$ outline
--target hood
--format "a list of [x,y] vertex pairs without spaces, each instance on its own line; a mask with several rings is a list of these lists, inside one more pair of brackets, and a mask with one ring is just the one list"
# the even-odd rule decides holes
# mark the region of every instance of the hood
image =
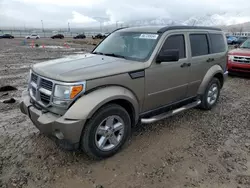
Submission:
[[62,58],[57,59],[44,62],[33,65],[32,70],[36,73],[42,76],[52,79],[65,82],[71,82],[82,81],[92,79],[109,76],[128,72],[141,69],[144,69],[145,63],[141,62],[126,60],[125,59],[99,55],[93,54],[83,54],[79,55],[73,55]]
[[250,49],[244,48],[236,48],[238,49],[231,50],[229,53],[229,55],[233,55],[246,56],[250,56]]

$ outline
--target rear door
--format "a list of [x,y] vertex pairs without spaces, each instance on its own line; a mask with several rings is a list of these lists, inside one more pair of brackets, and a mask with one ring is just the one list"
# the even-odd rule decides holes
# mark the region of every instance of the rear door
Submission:
[[220,32],[216,31],[208,31],[210,32],[198,33],[189,33],[189,38],[190,50],[189,54],[190,58],[191,66],[189,79],[188,94],[189,97],[198,95],[197,94],[197,92],[202,81],[204,77],[207,72],[213,65],[217,64],[221,66],[224,70],[226,67],[226,58],[227,48],[226,39],[224,35]]
[[189,42],[189,54],[191,66],[190,68],[189,81],[187,97],[192,97],[197,95],[197,91],[202,81],[205,74],[209,68],[212,61],[214,60],[210,59],[210,58],[209,37],[208,32],[189,32],[188,36]]

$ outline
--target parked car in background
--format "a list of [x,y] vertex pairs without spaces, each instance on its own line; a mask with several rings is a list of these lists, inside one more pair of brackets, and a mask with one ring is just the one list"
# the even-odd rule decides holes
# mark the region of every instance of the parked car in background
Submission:
[[37,34],[32,34],[25,37],[27,39],[39,39],[41,37]]
[[236,44],[240,44],[239,45],[246,41],[248,38],[249,37],[238,37],[238,40],[237,38]]
[[58,39],[63,39],[64,37],[64,35],[62,34],[54,34],[56,35],[52,35],[51,38],[53,39],[60,38]]
[[132,127],[138,123],[150,124],[195,107],[199,107],[205,110],[210,110],[216,105],[227,74],[226,66],[228,49],[225,36],[221,29],[208,27],[179,26],[161,27],[140,27],[120,29],[113,32],[89,54],[77,55],[71,59],[67,57],[36,64],[30,69],[28,88],[24,90],[20,107],[21,111],[29,117],[37,128],[43,133],[55,139],[59,146],[69,149],[81,149],[89,156],[97,159],[110,157],[119,151],[128,140],[130,136]]
[[86,35],[84,34],[79,34],[73,37],[75,39],[85,39],[86,37]]
[[250,39],[247,39],[243,44],[239,45],[236,49],[229,51],[228,56],[228,62],[227,67],[228,65],[228,72],[230,73],[241,72],[250,73]]
[[99,33],[96,35],[92,36],[92,39],[103,39],[105,38],[110,34],[106,33]]
[[228,45],[232,45],[237,44],[238,38],[233,36],[228,36],[227,39],[227,43]]
[[0,38],[3,38],[14,39],[14,36],[10,34],[2,34],[4,35],[0,35]]

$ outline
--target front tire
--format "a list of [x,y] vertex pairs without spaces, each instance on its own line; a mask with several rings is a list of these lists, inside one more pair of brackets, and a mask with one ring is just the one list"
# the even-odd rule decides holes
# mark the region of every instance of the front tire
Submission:
[[131,121],[130,117],[128,113],[124,108],[119,105],[115,104],[108,104],[97,111],[91,119],[87,123],[84,128],[81,139],[81,149],[91,158],[96,159],[100,159],[107,158],[117,153],[124,145],[128,139],[130,135],[131,131]]
[[201,103],[200,107],[205,110],[209,110],[213,108],[216,104],[219,98],[220,94],[221,85],[219,80],[217,78],[213,78],[209,83],[205,91],[205,92],[201,97]]

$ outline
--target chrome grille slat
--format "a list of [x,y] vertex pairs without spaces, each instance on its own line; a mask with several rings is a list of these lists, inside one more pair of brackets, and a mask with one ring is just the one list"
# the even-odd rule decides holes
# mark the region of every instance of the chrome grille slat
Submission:
[[33,86],[32,89],[31,87],[33,96],[36,96],[36,90]]

